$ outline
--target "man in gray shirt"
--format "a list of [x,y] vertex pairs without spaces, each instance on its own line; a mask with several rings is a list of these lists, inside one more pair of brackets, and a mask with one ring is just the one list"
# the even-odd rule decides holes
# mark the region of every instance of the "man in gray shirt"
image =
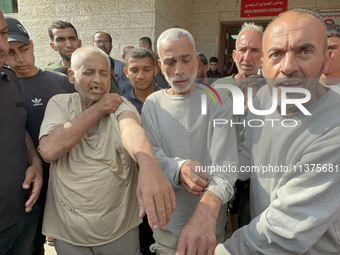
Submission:
[[[195,43],[191,34],[183,29],[174,28],[167,30],[160,35],[157,46],[160,58],[159,62],[163,73],[171,88],[152,93],[145,101],[142,113],[142,124],[153,146],[157,158],[160,162],[164,173],[171,183],[176,195],[176,209],[170,221],[165,230],[154,229],[154,236],[156,243],[151,246],[151,250],[160,254],[181,254],[197,254],[198,250],[201,254],[212,254],[216,243],[224,241],[224,227],[227,219],[226,210],[226,204],[233,195],[233,184],[237,176],[227,169],[236,169],[237,160],[236,139],[234,127],[227,125],[214,126],[214,120],[219,119],[232,119],[231,102],[224,93],[219,94],[210,87],[195,82],[199,60],[195,48]],[[218,106],[211,97],[206,98],[206,114],[201,114],[201,98],[207,95],[207,91],[214,94],[218,102]]]
[[[239,146],[240,172],[239,178],[250,179],[250,203],[252,220],[250,224],[239,229],[223,244],[216,246],[215,255],[234,254],[335,254],[340,254],[340,201],[338,197],[340,192],[340,177],[339,173],[340,155],[340,120],[339,115],[340,95],[320,84],[319,79],[326,62],[327,41],[324,23],[315,13],[305,10],[290,10],[280,15],[268,26],[263,38],[263,69],[268,85],[259,90],[254,101],[254,109],[266,110],[274,106],[273,112],[266,115],[255,114],[250,110],[247,122],[264,123],[256,127],[246,126],[246,141]],[[286,100],[296,103],[286,107]],[[277,99],[277,106],[272,101]]]

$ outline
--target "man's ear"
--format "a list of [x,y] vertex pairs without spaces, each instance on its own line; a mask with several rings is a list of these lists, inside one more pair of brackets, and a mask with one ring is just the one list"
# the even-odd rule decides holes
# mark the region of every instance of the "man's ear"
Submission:
[[233,50],[232,53],[232,58],[235,63],[235,58],[236,50]]
[[80,39],[78,39],[80,43],[80,47],[82,47],[82,40]]
[[199,67],[199,63],[200,59],[199,61],[199,55],[197,54],[195,54],[196,64],[196,71]]
[[331,57],[333,53],[334,52],[330,49],[329,48],[326,52],[326,56],[325,63],[323,68],[322,73],[325,74],[329,73],[331,68],[333,64],[333,58]]
[[128,72],[126,67],[124,67],[123,70],[127,78],[129,78]]
[[208,65],[207,64],[205,65],[204,66],[205,73],[207,73],[208,69]]
[[30,44],[33,49],[34,52],[34,45],[32,40],[30,40]]
[[74,71],[70,68],[69,67],[68,71],[67,71],[70,83],[75,84],[75,82]]
[[154,67],[154,77],[156,77],[158,73],[158,67],[156,64]]
[[51,48],[55,51],[57,51],[57,49],[55,47],[53,42],[50,42],[50,44]]
[[162,60],[158,59],[158,65],[160,68],[162,74],[164,75],[164,74],[161,61]]

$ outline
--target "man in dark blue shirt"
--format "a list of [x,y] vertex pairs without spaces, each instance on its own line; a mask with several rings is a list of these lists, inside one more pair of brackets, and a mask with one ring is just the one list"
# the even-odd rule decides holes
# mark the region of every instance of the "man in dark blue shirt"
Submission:
[[129,79],[133,89],[122,95],[125,97],[136,107],[139,113],[141,113],[142,107],[145,100],[150,94],[156,91],[161,89],[155,82],[155,77],[157,74],[157,68],[155,65],[153,54],[144,48],[133,48],[125,57],[125,66],[124,71],[126,75]]

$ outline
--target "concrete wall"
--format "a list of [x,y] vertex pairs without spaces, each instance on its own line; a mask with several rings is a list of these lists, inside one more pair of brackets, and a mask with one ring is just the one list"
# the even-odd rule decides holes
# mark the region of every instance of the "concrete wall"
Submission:
[[[192,32],[196,41],[197,50],[204,53],[208,59],[212,56],[218,56],[219,50],[219,42],[221,26],[221,23],[231,23],[247,21],[255,21],[259,20],[263,21],[272,19],[274,17],[262,17],[240,18],[241,0],[193,0],[193,26]],[[299,8],[308,9],[315,12],[319,9],[340,9],[340,0],[288,0],[288,10],[290,9]]]
[[37,66],[42,67],[59,59],[59,55],[49,47],[50,40],[48,36],[47,29],[51,22],[58,19],[71,22],[77,30],[80,39],[82,39],[83,45],[91,45],[93,35],[96,31],[101,30],[110,33],[113,39],[113,45],[111,56],[121,60],[122,51],[124,47],[128,45],[137,46],[139,38],[146,36],[150,37],[154,44],[154,48],[156,51],[156,42],[159,35],[163,30],[172,27],[182,27],[189,30],[192,30],[192,0],[142,0],[99,0],[95,1],[91,0],[18,0],[19,13],[17,17],[23,24],[29,33],[34,42],[36,61]]
[[92,45],[92,35],[97,31],[102,30],[110,33],[113,39],[113,47],[111,56],[121,60],[122,50],[126,45],[138,46],[138,39],[143,36],[154,37],[155,17],[155,0],[145,0],[141,1],[137,0],[95,0],[60,0],[56,1],[52,0],[18,0],[19,13],[18,18],[23,24],[29,33],[34,42],[36,61],[37,66],[42,67],[46,66],[49,62],[53,62],[59,59],[59,55],[49,47],[49,40],[47,29],[52,21],[59,19],[71,22],[77,30],[80,39],[82,39],[83,45]]
[[[195,38],[197,50],[203,52],[207,57],[218,56],[219,50],[221,23],[231,23],[247,21],[269,20],[273,17],[247,18],[240,18],[241,0],[114,0],[18,0],[19,12],[16,16],[25,26],[34,42],[36,61],[37,66],[42,67],[59,59],[59,55],[50,48],[47,29],[51,22],[57,19],[69,21],[75,26],[84,45],[92,45],[92,35],[99,30],[103,30],[111,34],[113,38],[113,48],[111,54],[113,58],[121,59],[122,49],[128,45],[138,46],[138,39],[143,36],[149,36],[154,43],[153,47],[156,51],[156,41],[161,32],[170,27],[181,27],[191,32]],[[314,11],[321,9],[340,9],[340,0],[288,0],[288,9],[297,8],[304,8]]]
[[169,28],[178,27],[185,29],[191,32],[193,23],[193,8],[192,4],[193,0],[155,0],[156,3],[155,8],[155,30],[154,41],[155,43],[154,50],[156,50],[156,43],[157,39],[161,33],[165,30]]

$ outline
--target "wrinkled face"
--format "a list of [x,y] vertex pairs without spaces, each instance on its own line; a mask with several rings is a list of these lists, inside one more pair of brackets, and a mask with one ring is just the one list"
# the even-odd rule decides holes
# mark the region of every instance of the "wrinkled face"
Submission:
[[332,76],[339,78],[340,76],[340,38],[338,37],[329,37],[328,40],[328,49],[330,49],[330,54],[329,65],[327,66],[327,70],[325,70],[325,74],[332,74],[337,76]]
[[175,40],[161,41],[159,48],[159,52],[160,56],[159,65],[161,66],[161,70],[171,87],[178,93],[190,93],[190,87],[194,84],[197,73],[199,58],[197,54],[195,54],[193,46],[190,41],[188,36],[184,35],[179,40],[173,41]]
[[52,43],[50,43],[51,47],[60,54],[61,57],[67,61],[70,61],[72,53],[78,48],[81,47],[81,40],[79,40],[74,30],[73,29],[68,27],[69,28],[61,29],[53,29],[52,32],[54,36],[54,39]]
[[[319,84],[319,80],[326,60],[325,53],[325,32],[321,22],[313,16],[305,14],[298,14],[294,12],[290,12],[274,21],[267,30],[264,35],[263,52],[263,70],[270,88],[278,88],[279,100],[281,97],[281,88],[286,87],[305,88],[311,92],[312,97],[307,105],[316,101],[315,94],[315,90]],[[286,98],[303,98],[306,96],[302,93],[289,93]]]
[[154,83],[154,79],[157,73],[157,67],[155,66],[153,61],[148,57],[140,58],[136,58],[130,57],[128,60],[127,65],[124,69],[124,71],[126,75],[129,79],[132,86],[137,90],[144,91],[150,88]]
[[106,34],[102,33],[96,33],[94,37],[93,46],[95,46],[101,49],[107,54],[109,55],[111,51],[112,47],[112,45],[109,38]]
[[201,60],[199,60],[199,64],[197,72],[197,78],[205,78],[207,73],[208,66]]
[[19,77],[30,77],[37,73],[37,69],[34,65],[34,61],[35,63],[33,44],[31,40],[31,44],[27,44],[20,42],[10,42],[9,45],[9,53],[6,62],[6,64],[10,66],[11,69],[15,71],[16,75]]
[[252,75],[257,74],[258,70],[261,66],[262,50],[262,34],[258,32],[250,31],[244,31],[238,35],[236,43],[236,48],[233,52],[233,58],[236,65],[238,69],[238,73],[242,76],[238,78],[243,78]]
[[81,58],[81,62],[79,66],[73,70],[69,69],[69,77],[70,81],[75,87],[81,98],[83,106],[87,108],[100,99],[104,94],[108,93],[110,86],[110,66],[108,61],[106,57],[97,53],[90,52],[83,55],[84,56],[78,56]]
[[4,17],[0,9],[0,67],[2,67],[5,62],[6,58],[8,54],[9,45],[7,40],[8,40],[7,32],[8,30],[7,25],[5,21]]
[[216,71],[218,67],[218,63],[216,62],[211,62],[209,63],[211,71],[215,72]]

